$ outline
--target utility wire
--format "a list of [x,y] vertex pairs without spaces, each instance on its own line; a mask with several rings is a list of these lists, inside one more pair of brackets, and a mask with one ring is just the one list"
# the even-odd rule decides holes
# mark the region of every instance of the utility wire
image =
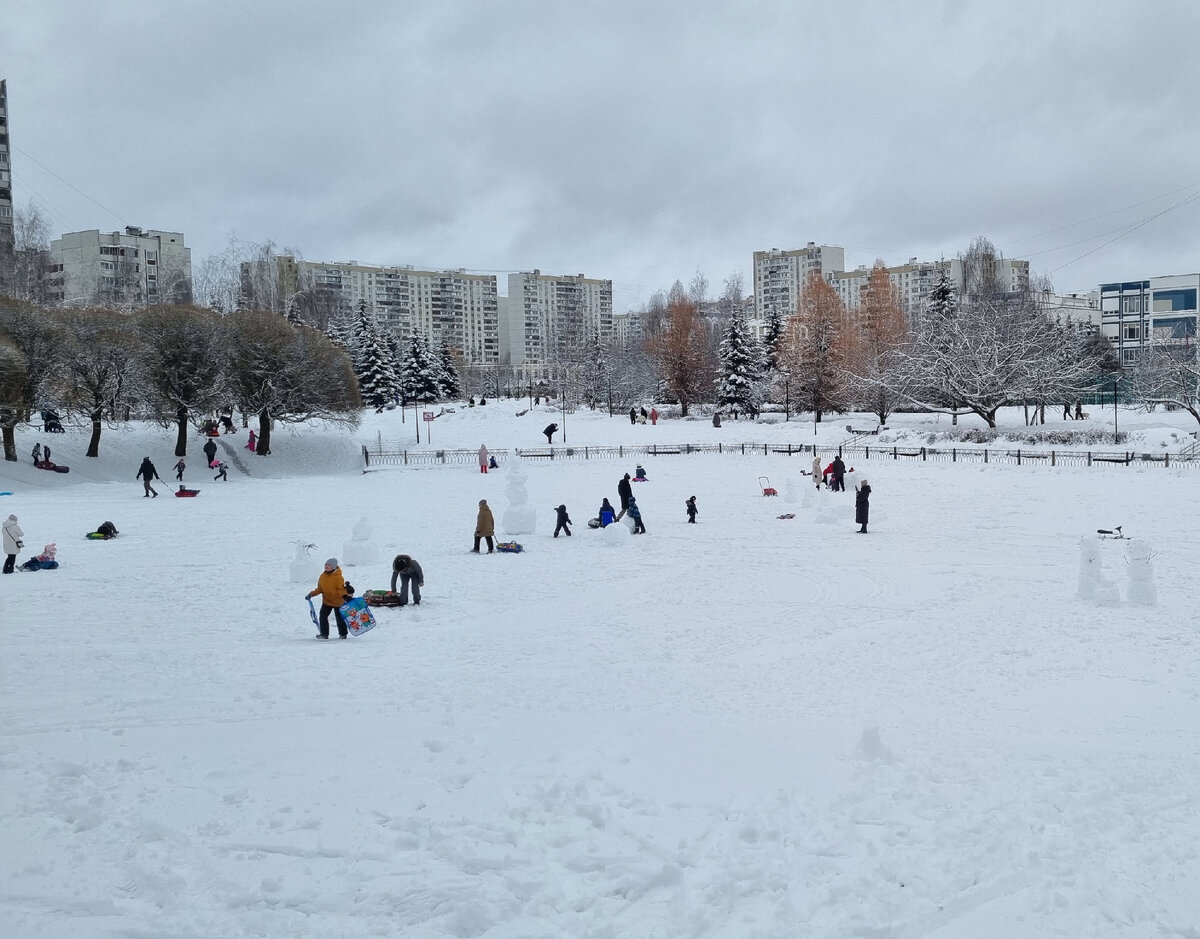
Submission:
[[18,152],[74,191],[88,200],[123,223],[128,224],[122,216],[102,204],[58,174],[19,147],[10,144],[13,150]]

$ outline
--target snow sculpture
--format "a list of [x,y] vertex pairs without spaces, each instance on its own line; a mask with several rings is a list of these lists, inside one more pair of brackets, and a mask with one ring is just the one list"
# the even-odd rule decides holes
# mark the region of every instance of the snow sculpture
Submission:
[[526,488],[526,478],[522,470],[516,466],[510,476],[505,492],[508,502],[508,506],[503,513],[502,522],[504,533],[511,535],[527,534],[535,532],[536,522],[536,511],[528,502],[528,494]]
[[631,527],[624,523],[630,516],[626,516],[622,521],[609,524],[600,530],[601,543],[610,548],[623,547],[631,536]]
[[882,743],[880,729],[876,726],[867,726],[863,731],[854,752],[854,758],[863,761],[893,763],[895,758],[891,750]]
[[1102,577],[1099,540],[1098,536],[1085,534],[1079,538],[1080,556],[1080,562],[1078,580],[1077,598],[1083,600],[1095,600],[1096,587]]
[[1152,606],[1157,605],[1157,596],[1151,544],[1141,539],[1136,539],[1130,542],[1128,550],[1128,576],[1127,599],[1130,604]]
[[311,552],[317,546],[297,541],[296,546],[296,553],[289,566],[290,580],[294,583],[314,583],[320,573],[322,568],[316,559],[311,556]]
[[363,517],[353,527],[351,540],[344,543],[342,555],[340,562],[343,566],[354,566],[374,563],[379,560],[379,552],[378,547],[372,540],[373,530],[367,518]]

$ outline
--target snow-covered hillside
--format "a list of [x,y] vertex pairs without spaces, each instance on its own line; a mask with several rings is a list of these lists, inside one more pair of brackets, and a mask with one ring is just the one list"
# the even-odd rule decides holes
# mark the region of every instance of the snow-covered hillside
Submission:
[[[173,434],[142,425],[105,433],[99,460],[82,458],[86,435],[47,436],[69,475],[0,464],[0,515],[18,514],[28,550],[56,540],[61,569],[0,577],[0,710],[0,934],[21,937],[671,937],[894,937],[1191,936],[1200,925],[1197,716],[1200,651],[1193,617],[1200,553],[1190,509],[1200,491],[1200,473],[1159,464],[1082,468],[875,462],[857,468],[873,485],[870,534],[854,535],[853,493],[813,492],[801,457],[668,455],[646,460],[650,481],[636,486],[648,534],[585,526],[633,460],[524,461],[537,526],[519,555],[468,553],[479,498],[502,516],[514,463],[484,476],[472,465],[390,467],[363,475],[360,445],[416,437],[411,414],[367,414],[358,430],[319,426],[278,432],[270,458],[239,450],[246,431],[229,438],[230,482],[213,482],[195,443],[185,480],[203,491],[197,499],[144,499],[133,474],[146,454],[171,481]],[[364,517],[381,560],[345,569],[359,591],[387,585],[392,554],[412,553],[427,574],[422,606],[377,611],[380,627],[358,639],[316,643],[304,598],[324,557],[339,556]],[[1080,535],[1116,525],[1153,545],[1158,606],[1099,606],[1076,599]],[[655,428],[580,412],[565,420],[570,445],[811,440],[813,425],[665,420]],[[512,401],[439,416],[424,447],[537,447],[555,411]],[[1145,450],[1189,437],[1188,418],[1121,413]],[[1102,541],[1099,564],[1120,587],[1127,576],[1126,542]],[[313,543],[310,580],[290,580],[295,543]],[[571,539],[549,537],[560,502],[575,520]],[[122,532],[110,543],[82,537],[106,519]],[[845,418],[817,430],[826,446],[845,438]],[[891,423],[920,434],[937,419],[912,415]],[[698,497],[698,525],[686,525],[685,498]],[[18,433],[23,459],[39,434]],[[761,497],[760,474],[781,494]]]

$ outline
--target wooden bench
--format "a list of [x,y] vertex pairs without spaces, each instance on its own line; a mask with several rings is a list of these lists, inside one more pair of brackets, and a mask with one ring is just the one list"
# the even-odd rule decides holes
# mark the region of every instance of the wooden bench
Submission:
[[878,435],[881,429],[885,429],[882,424],[873,429],[855,429],[849,424],[845,426],[848,433],[855,435]]

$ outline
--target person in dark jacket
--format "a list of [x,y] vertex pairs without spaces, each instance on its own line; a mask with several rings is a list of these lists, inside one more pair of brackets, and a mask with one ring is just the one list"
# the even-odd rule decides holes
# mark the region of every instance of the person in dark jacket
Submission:
[[143,480],[145,492],[143,497],[157,497],[157,492],[153,488],[151,484],[153,479],[157,479],[161,480],[150,458],[147,455],[144,459],[135,477]]
[[855,514],[855,523],[861,525],[857,533],[867,533],[867,526],[869,518],[869,499],[871,491],[868,481],[864,478],[856,485]]
[[32,457],[33,463],[36,467],[42,460],[42,443],[36,442],[32,452]]
[[601,528],[613,523],[618,517],[615,513],[615,511],[609,500],[605,497],[599,510],[597,517],[600,523]]
[[572,534],[568,526],[571,522],[565,504],[562,504],[555,509],[557,516],[557,522],[553,537],[557,538],[561,529],[569,538]]
[[687,499],[685,505],[689,523],[695,523],[698,512],[696,504],[696,497],[693,495]]
[[217,469],[217,474],[214,478],[214,480],[220,479],[221,480],[228,481],[227,472],[228,468],[228,464],[223,461],[218,461],[215,468]]
[[631,407],[629,412],[631,425],[635,425],[637,421],[637,412],[636,407]]
[[209,438],[203,448],[203,452],[205,453],[209,467],[213,467],[216,458],[217,448],[215,441]]
[[628,510],[635,523],[631,533],[645,533],[646,530],[642,520],[641,512],[637,505],[636,498],[630,497]]
[[177,476],[177,481],[182,483],[183,475],[186,469],[186,461],[181,457],[174,466]]
[[629,501],[632,496],[632,486],[630,480],[630,474],[626,473],[618,483],[618,493],[620,501],[620,512],[616,515],[615,520],[620,520],[628,510],[629,505]]
[[835,457],[831,464],[832,470],[832,479],[830,485],[831,490],[836,491],[845,491],[844,479],[846,471],[846,467],[840,455]]
[[393,561],[393,569],[391,583],[391,593],[395,594],[398,578],[401,586],[399,606],[407,605],[410,582],[412,587],[413,605],[420,605],[421,599],[421,593],[420,589],[424,584],[422,567],[414,559],[405,554],[398,554]]
[[552,423],[544,429],[543,434],[546,436],[548,444],[552,444],[553,434],[559,430],[557,423]]

